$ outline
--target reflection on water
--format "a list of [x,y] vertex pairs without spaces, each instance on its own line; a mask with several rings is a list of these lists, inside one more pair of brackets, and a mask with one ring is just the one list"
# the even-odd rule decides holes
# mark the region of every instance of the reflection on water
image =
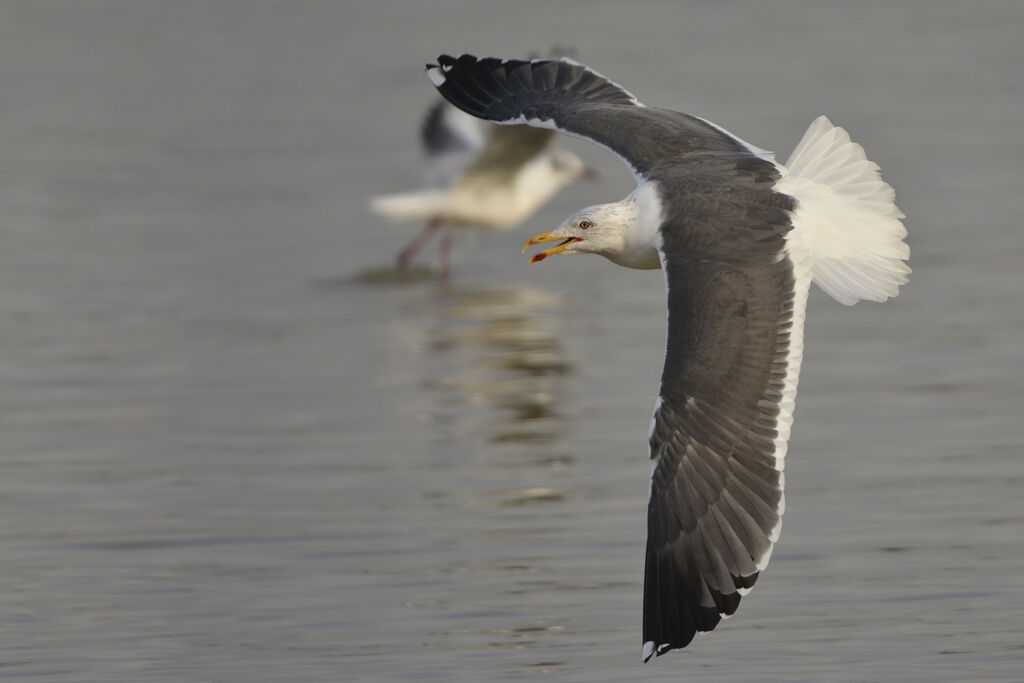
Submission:
[[[443,547],[433,570],[441,585],[432,598],[409,601],[403,624],[417,624],[447,648],[455,641],[475,653],[533,651],[570,629],[572,622],[562,611],[547,609],[552,596],[570,593],[575,572],[566,572],[562,557],[550,547],[570,545],[569,527],[583,498],[569,440],[571,412],[564,410],[576,378],[574,361],[560,335],[561,321],[555,313],[567,303],[560,295],[518,284],[482,287],[425,282],[377,289],[373,300],[398,299],[400,312],[390,324],[405,360],[399,373],[385,379],[412,408],[421,433],[401,456],[402,467],[429,469],[408,483],[406,496],[420,499],[419,514],[427,523],[423,545],[430,554]],[[540,661],[529,664],[547,670],[565,665]]]
[[[427,343],[436,359],[452,358],[458,362],[446,365],[443,375],[427,383],[440,403],[468,406],[479,419],[478,428],[488,443],[488,467],[545,470],[568,467],[573,459],[561,449],[566,433],[566,419],[559,409],[567,377],[573,373],[573,363],[553,330],[555,321],[544,313],[560,305],[562,298],[536,288],[514,285],[486,289],[458,288],[424,312],[430,319]],[[550,486],[527,486],[487,491],[475,505],[498,508],[563,502],[567,492]]]
[[[391,267],[383,267],[364,269],[357,274],[354,280],[357,284],[378,285],[400,285],[421,282],[436,278],[436,273],[428,267],[413,264],[403,269]],[[329,281],[322,283],[327,286],[347,283],[347,278],[336,283]]]

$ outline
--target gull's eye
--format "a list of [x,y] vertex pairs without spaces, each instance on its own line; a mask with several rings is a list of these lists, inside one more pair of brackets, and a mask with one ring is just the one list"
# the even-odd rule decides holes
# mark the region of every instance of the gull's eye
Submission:
[[590,228],[592,224],[589,220],[583,220],[578,223],[578,227],[585,230]]

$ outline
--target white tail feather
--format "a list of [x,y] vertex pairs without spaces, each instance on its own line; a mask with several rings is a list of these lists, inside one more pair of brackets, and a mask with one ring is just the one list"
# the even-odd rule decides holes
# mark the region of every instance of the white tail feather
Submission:
[[442,190],[425,190],[404,193],[378,196],[371,198],[370,207],[376,213],[394,221],[427,221],[443,213],[447,206],[447,192]]
[[878,165],[867,159],[862,147],[852,141],[845,130],[835,126],[824,116],[819,116],[809,127],[789,159],[776,189],[797,199],[798,205],[794,217],[794,234],[790,239],[791,248],[798,248],[810,259],[813,282],[838,301],[848,305],[862,299],[883,301],[898,294],[899,286],[906,283],[911,270],[905,262],[909,257],[909,248],[903,240],[908,233],[900,220],[904,215],[894,203],[894,190],[879,176]]

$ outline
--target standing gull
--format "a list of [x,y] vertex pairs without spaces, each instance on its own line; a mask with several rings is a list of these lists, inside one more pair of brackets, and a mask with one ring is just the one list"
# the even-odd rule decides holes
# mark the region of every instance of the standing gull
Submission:
[[564,186],[592,173],[576,155],[564,150],[550,149],[555,131],[521,126],[490,126],[489,136],[478,122],[442,100],[429,110],[421,129],[421,141],[428,159],[428,188],[420,190],[371,198],[371,208],[377,213],[396,221],[427,221],[423,232],[397,254],[397,267],[402,270],[438,230],[443,229],[441,248],[441,274],[447,276],[452,241],[451,227],[496,230],[511,229],[529,217]]
[[441,56],[426,72],[443,96],[467,113],[496,122],[553,128],[607,147],[629,165],[638,185],[624,200],[581,209],[552,231],[531,238],[525,245],[559,242],[531,258],[532,263],[558,253],[597,253],[624,267],[663,269],[667,287],[668,326],[664,367],[649,433],[650,456],[654,463],[650,492],[644,589],[643,660],[687,645],[698,631],[709,631],[735,610],[769,560],[784,514],[784,465],[802,356],[805,307],[811,281],[843,304],[891,298],[907,280],[909,250],[892,189],[845,131],[821,116],[811,124],[786,165],[707,120],[669,110],[646,107],[626,90],[586,67],[568,60],[505,60]]

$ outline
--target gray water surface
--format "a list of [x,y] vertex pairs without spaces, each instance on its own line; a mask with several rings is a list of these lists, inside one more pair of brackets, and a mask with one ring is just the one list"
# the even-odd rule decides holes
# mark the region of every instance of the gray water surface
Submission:
[[[992,3],[515,3],[474,1],[437,3],[105,2],[0,2],[0,678],[58,681],[286,681],[373,680],[715,681],[1019,680],[1024,669],[1024,398],[1021,170],[1024,166],[1024,4]],[[393,255],[419,226],[388,226],[367,211],[366,198],[418,183],[416,128],[433,95],[421,65],[442,51],[518,56],[556,44],[576,46],[579,57],[651,103],[702,115],[785,158],[813,117],[826,112],[879,162],[908,218],[914,275],[899,299],[847,308],[816,292],[810,300],[802,380],[788,462],[786,524],[770,566],[734,617],[680,652],[640,665],[641,585],[649,469],[645,438],[663,354],[664,287],[659,273],[628,271],[591,256],[528,265],[519,245],[583,205],[620,198],[632,188],[628,172],[611,154],[575,141],[563,142],[602,171],[599,183],[573,186],[514,234],[459,236],[452,285],[445,289],[430,272],[431,247],[413,276],[397,282],[387,274]]]

